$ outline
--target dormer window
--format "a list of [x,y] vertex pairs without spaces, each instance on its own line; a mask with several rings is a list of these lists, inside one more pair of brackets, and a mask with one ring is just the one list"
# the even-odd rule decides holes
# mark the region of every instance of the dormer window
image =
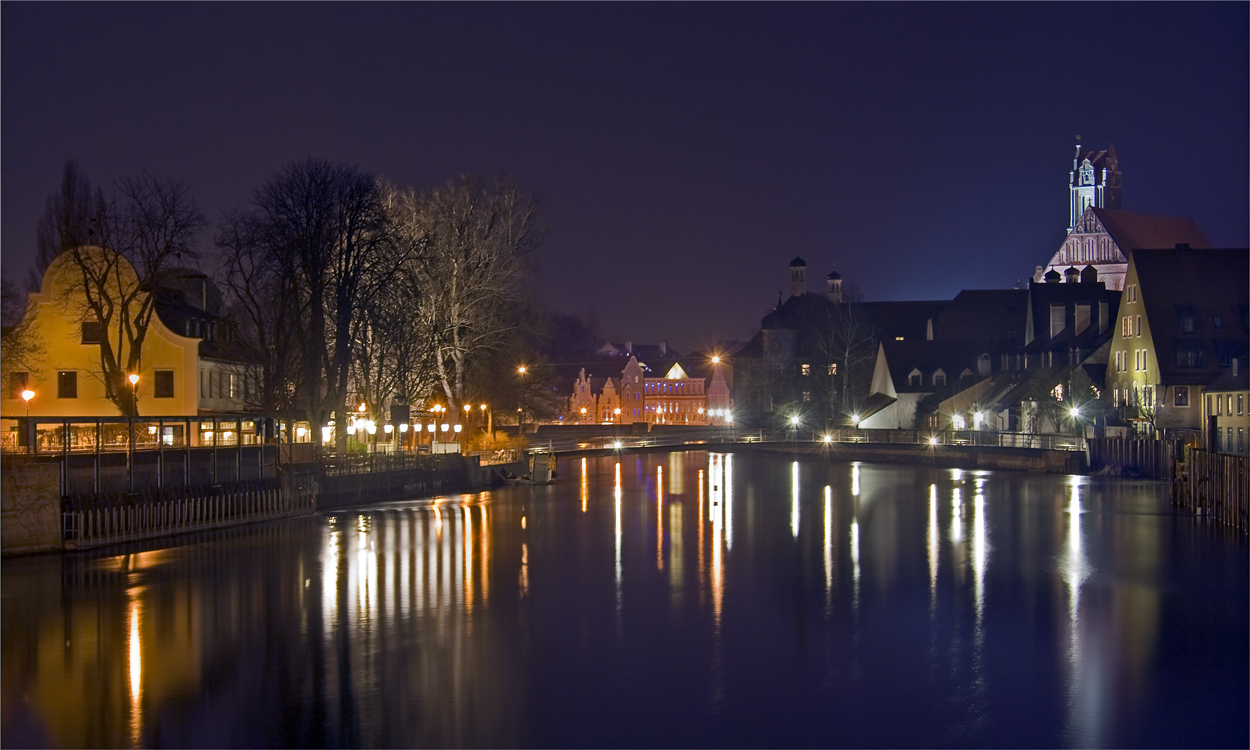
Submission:
[[946,385],[946,375],[944,371],[939,369],[934,373],[932,381],[934,386],[940,387]]
[[921,386],[923,379],[923,374],[917,369],[913,369],[908,376],[908,386]]
[[1178,309],[1178,323],[1182,333],[1194,333],[1196,329],[1196,316],[1192,307],[1185,306]]

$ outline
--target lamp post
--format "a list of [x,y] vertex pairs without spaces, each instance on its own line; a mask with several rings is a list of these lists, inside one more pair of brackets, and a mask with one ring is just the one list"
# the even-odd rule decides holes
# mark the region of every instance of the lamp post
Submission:
[[25,425],[27,448],[27,453],[31,453],[33,449],[34,437],[34,432],[30,422],[29,405],[30,401],[36,394],[28,388],[22,391],[21,396],[25,402],[26,412],[26,425]]
[[133,459],[135,434],[134,427],[134,419],[138,412],[137,407],[137,384],[140,378],[137,373],[132,373],[127,376],[132,389],[132,412],[128,421],[129,432],[128,441],[128,489],[132,494],[134,491],[134,472]]
[[525,396],[525,382],[524,377],[527,372],[527,367],[523,365],[518,367],[517,371],[521,381],[521,404],[518,410],[519,414],[518,421],[518,437],[521,438],[524,436],[524,418]]
[[488,439],[493,439],[493,413],[487,412],[487,404],[483,403],[479,405],[481,412],[486,416],[488,420],[486,428]]
[[463,405],[463,409],[465,413],[464,428],[467,431],[469,427],[472,405],[467,403]]

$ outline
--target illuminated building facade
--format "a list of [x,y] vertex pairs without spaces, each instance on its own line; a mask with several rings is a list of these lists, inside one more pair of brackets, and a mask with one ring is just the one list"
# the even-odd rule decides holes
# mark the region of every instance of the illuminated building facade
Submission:
[[575,382],[566,423],[575,424],[599,423],[604,424],[728,425],[733,423],[733,400],[721,366],[715,364],[709,387],[708,378],[690,376],[678,362],[673,362],[663,377],[646,377],[644,366],[632,355],[619,378],[605,378],[595,394],[596,379],[587,376],[584,367]]
[[[188,269],[170,269],[158,280],[155,288],[132,291],[140,286],[138,276],[128,259],[104,248],[84,248],[84,258],[115,266],[113,288],[109,290],[115,300],[133,294],[132,310],[142,309],[151,293],[153,314],[143,342],[135,387],[142,416],[195,416],[202,413],[244,412],[256,395],[257,369],[251,362],[243,344],[233,339],[228,321],[220,316],[221,296],[215,284],[204,275]],[[34,417],[117,417],[118,409],[107,396],[100,352],[102,337],[108,335],[117,349],[118,323],[107,328],[95,319],[82,288],[82,271],[71,252],[54,258],[43,274],[40,290],[31,294],[27,315],[31,317],[32,335],[43,343],[44,350],[32,370],[12,372],[2,397],[4,416],[30,415]],[[35,394],[27,406],[20,395],[28,388]]]

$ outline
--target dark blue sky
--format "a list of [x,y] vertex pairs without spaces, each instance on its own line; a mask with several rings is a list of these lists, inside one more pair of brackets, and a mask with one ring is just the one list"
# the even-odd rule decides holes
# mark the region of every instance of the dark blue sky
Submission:
[[871,299],[945,299],[965,288],[1009,288],[1058,249],[1067,223],[1067,174],[1077,132],[1089,147],[1117,146],[1123,174],[1123,208],[1193,217],[1217,246],[1250,245],[1247,4],[613,4],[19,4],[0,4],[3,273],[23,277],[33,255],[35,224],[67,158],[74,158],[102,185],[142,169],[183,179],[214,220],[287,162],[309,155],[352,162],[402,184],[427,187],[463,172],[507,173],[543,196],[552,233],[541,254],[537,290],[550,307],[571,312],[597,311],[605,336],[689,347],[749,333],[787,285],[789,259],[805,257],[814,290],[834,264]]

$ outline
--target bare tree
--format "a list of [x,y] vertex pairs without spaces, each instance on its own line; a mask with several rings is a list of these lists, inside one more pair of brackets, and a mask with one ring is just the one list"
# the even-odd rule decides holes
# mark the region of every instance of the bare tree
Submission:
[[303,320],[303,312],[294,277],[280,272],[276,255],[259,246],[252,228],[251,216],[230,215],[223,221],[216,239],[221,267],[219,274],[230,293],[229,314],[237,328],[259,357],[260,367],[255,372],[256,382],[246,391],[256,394],[255,406],[263,411],[294,418],[300,406],[298,399],[302,376],[301,351],[297,344],[298,332]]
[[[248,218],[251,252],[265,254],[264,271],[291,284],[291,304],[301,315],[301,324],[294,329],[303,375],[303,401],[310,424],[323,425],[336,416],[341,426],[346,419],[356,343],[367,321],[362,313],[369,301],[383,292],[404,260],[403,246],[394,242],[381,188],[374,176],[348,165],[309,159],[289,165],[258,189]],[[346,429],[337,429],[337,448],[341,452],[346,448]]]
[[133,389],[126,386],[126,375],[139,369],[145,340],[155,311],[155,286],[164,271],[185,260],[196,258],[193,241],[205,222],[184,184],[145,174],[119,181],[115,196],[106,200],[71,163],[67,164],[61,192],[51,197],[37,233],[42,254],[58,247],[77,273],[78,282],[61,292],[63,304],[74,306],[86,325],[94,325],[99,344],[100,378],[105,386],[107,398],[125,415],[138,414]]
[[39,372],[38,363],[46,350],[43,343],[36,338],[32,330],[32,317],[29,313],[28,297],[14,284],[4,278],[0,283],[2,294],[0,325],[0,380],[6,388],[11,382],[11,373],[20,371]]
[[473,359],[488,352],[501,353],[509,336],[517,333],[521,325],[517,310],[523,297],[526,257],[538,247],[545,233],[537,198],[523,196],[514,183],[500,179],[489,185],[467,176],[424,195],[408,192],[394,196],[396,232],[408,242],[424,241],[426,250],[416,260],[416,279],[421,288],[419,320],[428,327],[427,335],[434,345],[433,364],[441,390],[453,409],[464,403],[466,382]]
[[828,408],[827,418],[838,421],[853,413],[859,403],[867,396],[876,354],[876,340],[872,323],[859,300],[848,293],[846,301],[828,303],[816,324],[817,331],[813,338],[821,361],[814,364],[817,370],[812,376],[818,387],[822,401]]

